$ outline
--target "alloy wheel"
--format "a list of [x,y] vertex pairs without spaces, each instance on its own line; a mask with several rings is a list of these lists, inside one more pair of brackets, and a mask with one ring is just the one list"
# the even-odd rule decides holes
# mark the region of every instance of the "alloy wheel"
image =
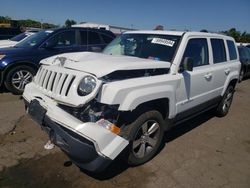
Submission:
[[29,71],[25,70],[20,70],[16,72],[15,72],[12,77],[11,81],[13,86],[17,89],[20,90],[24,90],[25,85],[30,82],[32,81],[33,76]]
[[156,145],[160,137],[160,127],[158,122],[154,120],[149,120],[145,122],[139,129],[132,144],[132,147],[134,155],[138,158],[142,158],[149,154],[154,148]]
[[223,111],[228,111],[232,102],[233,94],[233,90],[229,90],[224,101],[223,106]]

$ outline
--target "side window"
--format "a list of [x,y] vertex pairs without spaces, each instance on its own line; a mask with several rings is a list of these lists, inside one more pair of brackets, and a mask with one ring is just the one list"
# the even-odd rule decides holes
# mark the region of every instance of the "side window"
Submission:
[[87,45],[87,31],[80,31],[80,37],[81,37],[80,41],[80,45]]
[[248,59],[250,59],[250,48],[246,48],[248,56]]
[[227,40],[227,45],[228,47],[230,60],[234,60],[237,59],[237,55],[235,45],[233,41],[229,40]]
[[203,66],[203,65],[207,65],[209,64],[208,51],[207,39],[203,38],[194,38],[196,39],[191,39],[189,40],[185,50],[184,55],[182,59],[182,63],[186,57],[189,57],[193,59],[193,63],[194,67]]
[[221,39],[211,39],[212,50],[213,54],[213,62],[216,63],[221,63],[226,61],[226,54],[225,50],[224,41]]
[[94,44],[101,44],[101,40],[99,34],[95,32],[89,31],[88,34],[88,43],[89,45]]
[[102,36],[103,40],[105,43],[106,44],[110,43],[110,42],[114,39],[106,35],[102,34],[101,33],[101,38]]
[[240,47],[238,48],[239,52],[240,58],[245,59],[249,59],[250,57],[250,53],[248,48],[244,47]]
[[65,47],[75,45],[75,31],[67,31],[65,32],[64,32],[57,34],[50,39],[49,40],[48,42],[53,46],[56,47]]

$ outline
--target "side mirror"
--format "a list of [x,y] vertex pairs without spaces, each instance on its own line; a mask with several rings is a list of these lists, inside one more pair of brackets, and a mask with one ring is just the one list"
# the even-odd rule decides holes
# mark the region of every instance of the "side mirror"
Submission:
[[185,57],[183,63],[183,69],[189,71],[193,71],[193,58],[189,57]]

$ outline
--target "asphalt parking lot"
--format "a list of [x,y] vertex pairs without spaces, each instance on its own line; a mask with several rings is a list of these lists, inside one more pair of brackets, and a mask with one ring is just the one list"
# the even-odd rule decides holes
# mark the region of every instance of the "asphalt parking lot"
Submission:
[[0,95],[0,187],[37,187],[61,187],[160,187],[229,187],[246,188],[250,187],[250,80],[246,80],[238,85],[232,106],[228,116],[221,118],[214,117],[212,111],[205,113],[200,116],[180,125],[167,133],[161,150],[157,156],[149,162],[141,166],[132,168],[125,165],[119,161],[114,161],[106,171],[100,174],[92,174],[80,170],[69,162],[67,157],[57,148],[48,151],[42,148],[48,139],[47,135],[41,131],[39,127],[25,114],[23,103],[19,96],[15,96],[2,89]]

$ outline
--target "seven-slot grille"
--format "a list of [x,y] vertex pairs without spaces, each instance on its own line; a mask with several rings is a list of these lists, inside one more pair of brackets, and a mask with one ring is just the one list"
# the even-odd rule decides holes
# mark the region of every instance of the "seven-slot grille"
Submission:
[[68,93],[76,76],[67,72],[67,73],[60,72],[52,70],[46,69],[46,67],[41,67],[38,72],[36,76],[35,83],[41,88],[39,89],[43,89],[47,92],[50,92],[57,95],[64,96],[68,96]]

